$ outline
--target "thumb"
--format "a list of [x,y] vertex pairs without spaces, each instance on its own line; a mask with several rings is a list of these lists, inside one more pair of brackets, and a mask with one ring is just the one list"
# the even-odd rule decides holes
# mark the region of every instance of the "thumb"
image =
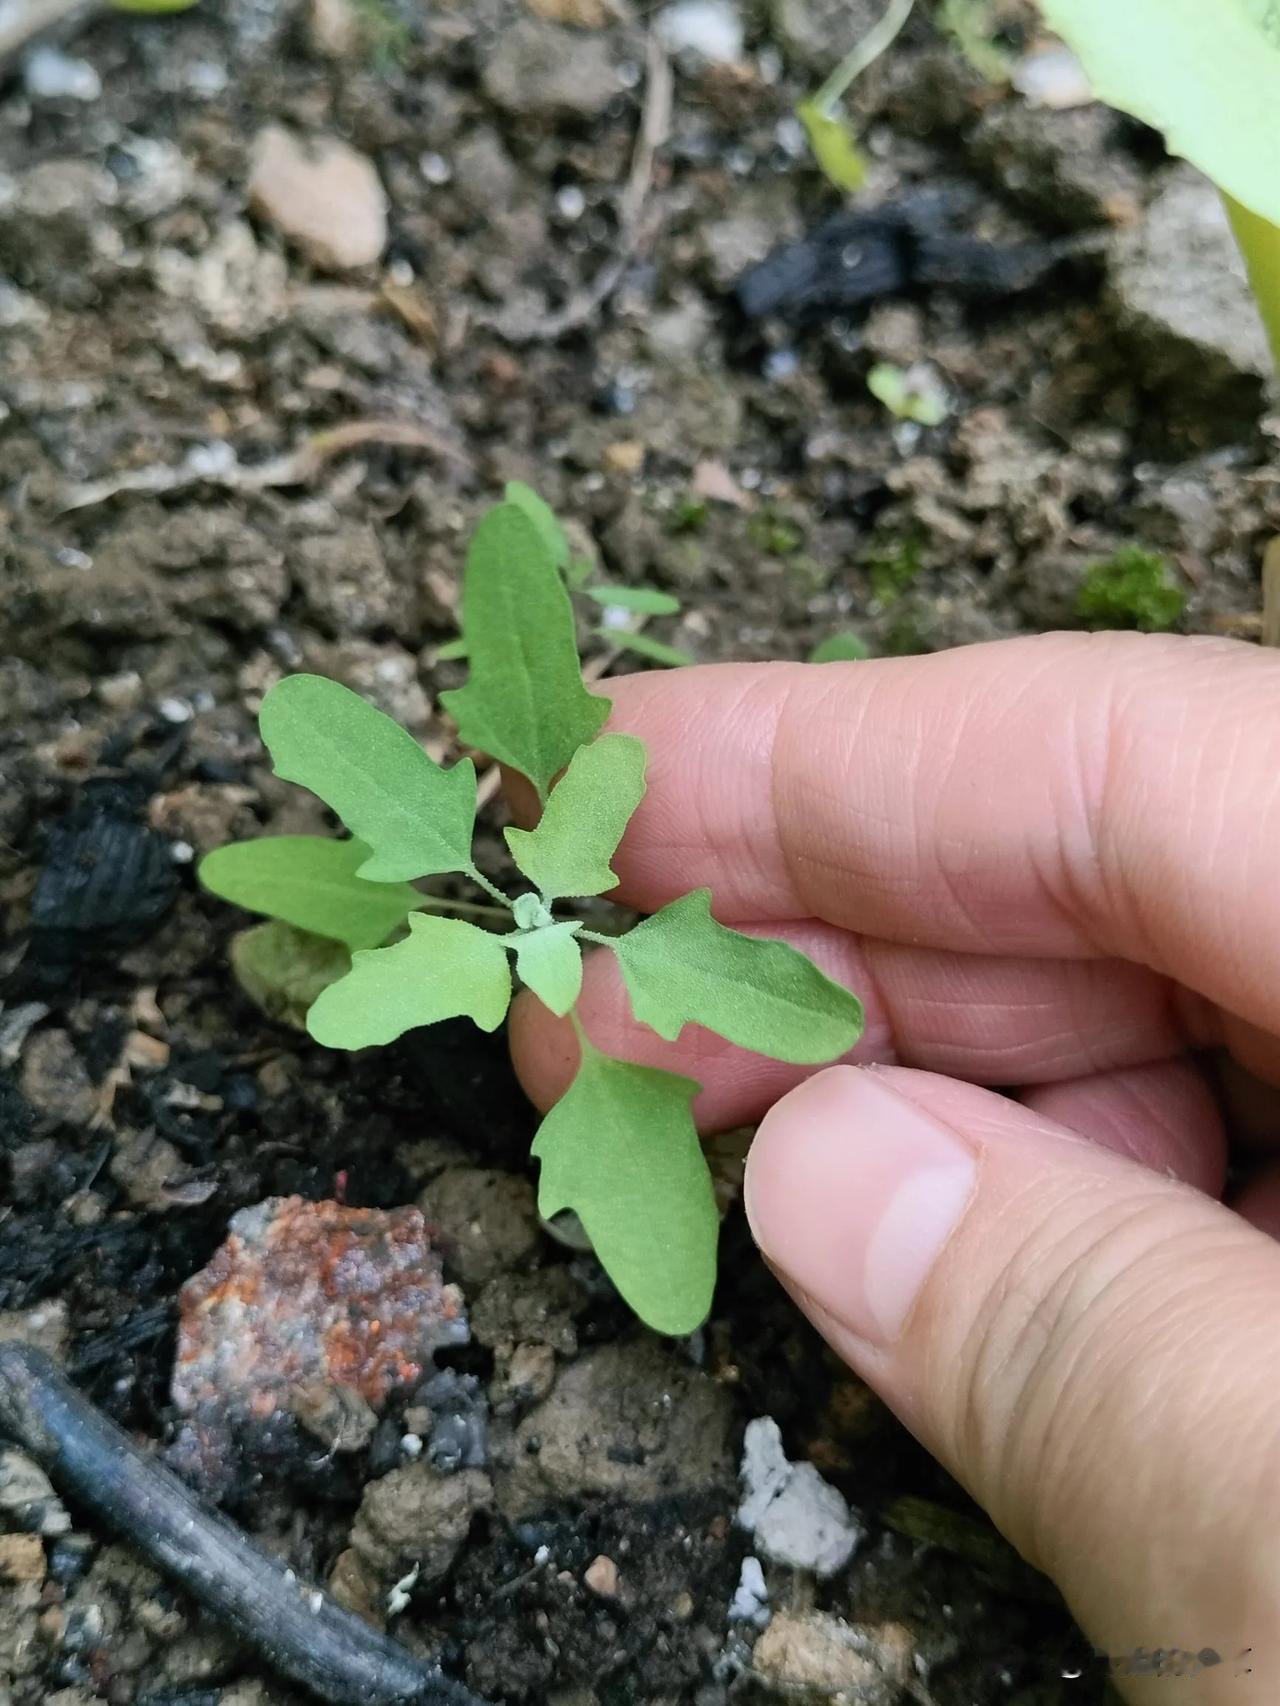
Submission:
[[[997,1095],[954,1081],[905,1070],[832,1067],[789,1094],[764,1119],[748,1160],[745,1204],[762,1253],[819,1329],[979,1501],[1027,1558],[1054,1578],[1096,1649],[1113,1657],[1117,1683],[1131,1701],[1255,1706],[1280,1700],[1280,1409],[1274,1400],[1280,1348],[1280,1246],[1207,1197],[1092,1144]],[[1203,1655],[1179,1676],[1142,1674],[1141,1648]]]

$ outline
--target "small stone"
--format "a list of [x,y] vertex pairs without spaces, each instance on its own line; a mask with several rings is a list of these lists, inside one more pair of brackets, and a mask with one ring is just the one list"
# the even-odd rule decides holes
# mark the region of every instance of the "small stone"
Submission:
[[753,1623],[762,1627],[768,1623],[770,1616],[768,1607],[769,1595],[761,1563],[753,1554],[743,1559],[738,1585],[728,1607],[729,1621]]
[[610,1558],[603,1554],[597,1556],[587,1568],[583,1577],[584,1585],[600,1598],[612,1599],[617,1597],[619,1584],[619,1574],[617,1564]]
[[670,53],[692,52],[712,64],[732,64],[741,61],[744,48],[744,27],[739,9],[729,0],[678,0],[661,11],[658,22],[659,34]]
[[632,440],[611,442],[604,450],[604,460],[606,467],[615,472],[631,475],[639,473],[643,466],[645,458],[645,447],[642,443]]
[[370,266],[380,258],[387,241],[387,197],[372,161],[334,136],[322,136],[305,143],[279,125],[269,125],[259,132],[253,143],[248,191],[250,203],[259,214],[277,226],[320,269],[337,272]]
[[606,0],[526,0],[530,11],[537,17],[547,22],[585,29],[602,29],[614,14]]
[[894,1706],[912,1673],[912,1642],[908,1631],[900,1625],[858,1626],[821,1611],[777,1613],[756,1643],[751,1659],[754,1673],[784,1693],[824,1698],[836,1697],[846,1706]]
[[754,1419],[745,1430],[741,1475],[743,1498],[737,1514],[738,1524],[751,1533],[758,1549],[775,1562],[829,1577],[846,1565],[862,1533],[842,1495],[809,1463],[793,1464],[786,1458],[779,1428],[770,1417]]
[[56,1494],[49,1479],[34,1461],[15,1449],[0,1449],[0,1517],[37,1536],[53,1537],[69,1533],[71,1526],[69,1515]]
[[119,711],[133,709],[140,703],[142,695],[142,679],[136,671],[130,670],[101,678],[94,686],[99,700],[110,709]]
[[585,35],[528,17],[503,30],[483,63],[481,77],[485,92],[496,107],[519,118],[580,119],[597,117],[625,88],[608,43],[598,36]]
[[1062,110],[1033,107],[1022,101],[1007,101],[988,108],[975,127],[971,144],[975,157],[1013,199],[1061,228],[1085,228],[1102,223],[1125,224],[1139,217],[1144,186],[1142,171],[1116,143],[1120,119],[1110,108],[1094,105]]
[[555,1353],[548,1344],[517,1345],[508,1356],[498,1355],[491,1391],[495,1407],[523,1406],[540,1401],[549,1394],[554,1384],[556,1365]]
[[323,57],[340,62],[353,56],[360,46],[361,31],[359,18],[350,0],[310,0],[307,16],[307,34],[313,50]]
[[38,1534],[0,1534],[0,1579],[18,1583],[43,1582],[45,1574],[45,1557],[43,1544]]
[[50,44],[41,44],[32,49],[27,56],[24,67],[24,85],[27,93],[35,100],[45,99],[49,100],[68,99],[86,102],[96,101],[102,93],[101,80],[95,68],[85,60],[72,57]]
[[1055,43],[1038,47],[1025,55],[1014,65],[1011,76],[1012,86],[1034,105],[1060,110],[1091,104],[1096,98],[1079,59],[1065,44]]
[[0,1342],[19,1340],[43,1352],[56,1362],[61,1363],[65,1357],[70,1333],[68,1308],[64,1299],[45,1300],[25,1310],[0,1312]]
[[1188,433],[1203,443],[1234,440],[1254,429],[1271,363],[1267,340],[1220,196],[1212,184],[1189,167],[1173,173],[1166,188],[1150,203],[1143,223],[1112,238],[1108,277],[1112,304],[1127,344],[1129,365],[1142,384],[1165,393],[1178,407]]

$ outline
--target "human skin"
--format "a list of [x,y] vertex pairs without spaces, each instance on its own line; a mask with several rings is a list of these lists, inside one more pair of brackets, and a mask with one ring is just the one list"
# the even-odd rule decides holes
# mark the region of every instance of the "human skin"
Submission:
[[[724,923],[796,943],[865,1001],[867,1033],[845,1063],[815,1071],[748,1056],[693,1026],[672,1046],[632,1020],[610,955],[592,956],[581,1008],[589,1034],[604,1050],[688,1074],[704,1085],[694,1109],[704,1132],[760,1120],[746,1171],[745,1206],[760,1251],[804,1313],[985,1508],[1023,1555],[1054,1578],[1097,1650],[1121,1658],[1143,1648],[1215,1649],[1224,1662],[1180,1676],[1115,1675],[1121,1693],[1142,1706],[1272,1706],[1280,1696],[1280,1205],[1280,841],[1280,655],[1225,641],[1053,634],[912,659],[821,665],[719,665],[609,682],[615,727],[649,746],[648,790],[615,860],[619,902],[647,911],[705,884]],[[577,1052],[571,1029],[525,998],[512,1016],[513,1056],[532,1099],[547,1107],[569,1081]],[[1250,1168],[1249,1181],[1223,1206],[1229,1139]]]

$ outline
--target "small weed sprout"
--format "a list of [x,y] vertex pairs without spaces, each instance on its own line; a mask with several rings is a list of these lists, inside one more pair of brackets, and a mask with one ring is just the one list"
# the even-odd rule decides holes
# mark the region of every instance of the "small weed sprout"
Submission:
[[[508,895],[474,861],[476,772],[469,758],[442,768],[399,726],[345,686],[311,674],[285,677],[263,699],[259,725],[278,775],[312,791],[340,817],[352,837],[270,836],[217,849],[202,860],[199,877],[211,892],[334,945],[299,969],[288,989],[316,1042],[343,1051],[387,1044],[409,1031],[460,1015],[493,1032],[507,1015],[515,976],[554,1014],[572,1018],[581,1047],[578,1073],[535,1137],[543,1217],[574,1211],[621,1294],[645,1323],[666,1334],[688,1334],[707,1317],[714,1283],[719,1214],[691,1113],[696,1081],[608,1056],[592,1045],[577,1018],[584,941],[615,954],[635,1018],[669,1041],[694,1022],[744,1048],[797,1064],[820,1064],[843,1056],[862,1034],[862,1005],[793,947],[729,930],[712,918],[710,890],[689,892],[621,935],[597,934],[573,914],[572,902],[606,894],[618,881],[610,863],[645,789],[646,749],[634,736],[601,732],[610,704],[583,684],[566,581],[564,536],[546,504],[511,491],[480,523],[467,554],[462,604],[468,680],[441,699],[456,720],[461,740],[528,778],[542,807],[535,827],[504,831],[520,890]],[[450,902],[417,890],[419,878],[459,873],[484,893],[484,901]]]

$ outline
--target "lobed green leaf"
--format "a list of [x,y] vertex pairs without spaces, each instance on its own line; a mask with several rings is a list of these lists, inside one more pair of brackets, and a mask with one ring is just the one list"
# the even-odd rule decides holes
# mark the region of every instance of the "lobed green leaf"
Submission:
[[323,991],[309,1011],[307,1027],[314,1040],[326,1046],[348,1050],[389,1043],[406,1031],[452,1017],[467,1015],[483,1030],[492,1031],[503,1021],[511,997],[511,975],[503,939],[464,921],[420,914],[410,917],[410,936],[393,946],[355,953],[349,974]]
[[572,606],[547,544],[523,508],[509,502],[495,507],[481,521],[468,552],[463,591],[463,632],[471,669],[465,686],[442,695],[442,701],[456,719],[462,739],[529,778],[545,800],[551,783],[580,747],[593,739],[608,714],[609,701],[588,693],[581,679]]
[[603,1266],[628,1305],[652,1329],[675,1336],[692,1332],[706,1319],[714,1289],[718,1220],[712,1184],[690,1111],[699,1086],[690,1079],[606,1057],[588,1046],[571,1087],[543,1121],[531,1150],[541,1163],[539,1210],[546,1219],[571,1208],[579,1217]]
[[579,997],[582,981],[582,953],[575,938],[582,925],[578,920],[548,925],[530,932],[508,936],[505,940],[514,949],[518,974],[524,983],[550,1011],[560,1017],[567,1015]]
[[634,1015],[668,1041],[675,1041],[685,1023],[700,1024],[739,1046],[793,1064],[814,1064],[838,1058],[852,1048],[863,1031],[863,1009],[854,994],[825,976],[806,956],[785,943],[747,936],[724,927],[710,916],[710,890],[702,889],[681,897],[610,944],[619,961]]
[[1039,0],[1046,19],[1077,53],[1097,97],[1163,132],[1169,151],[1188,159],[1246,209],[1280,226],[1280,9],[1270,0]]
[[476,779],[473,765],[466,760],[447,770],[438,766],[406,731],[356,693],[326,678],[301,673],[283,678],[263,699],[259,725],[278,775],[309,789],[334,810],[351,832],[373,850],[357,873],[366,880],[388,882],[469,869],[476,802]]
[[505,829],[505,838],[517,866],[547,899],[597,895],[615,887],[618,880],[609,863],[645,790],[645,746],[636,737],[607,733],[576,752],[553,791],[534,830]]
[[300,835],[267,837],[223,846],[203,856],[196,874],[204,887],[220,898],[356,950],[378,947],[410,913],[423,907],[427,899],[406,883],[372,883],[355,874],[370,858],[370,848],[361,841]]

